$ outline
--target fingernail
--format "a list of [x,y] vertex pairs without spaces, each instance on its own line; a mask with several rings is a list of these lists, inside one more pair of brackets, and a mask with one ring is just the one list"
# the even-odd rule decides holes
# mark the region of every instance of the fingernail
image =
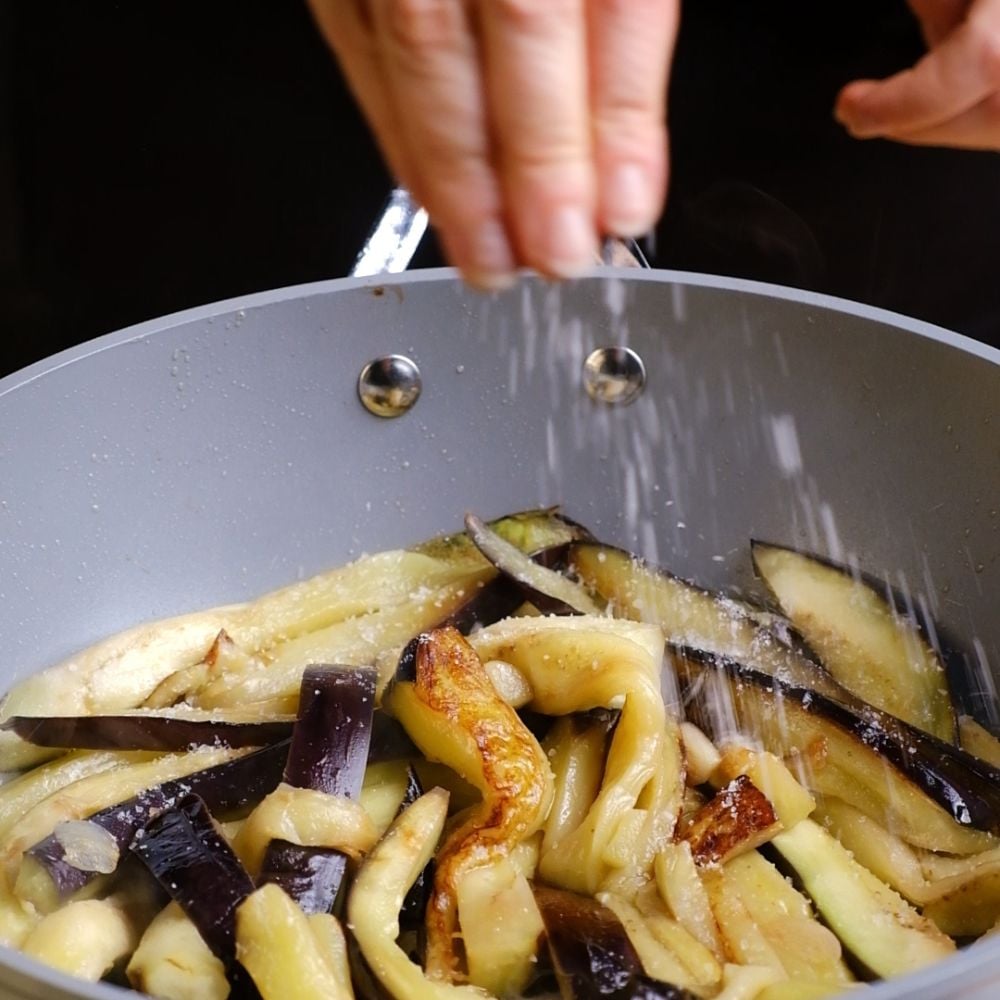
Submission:
[[596,260],[597,240],[593,219],[582,207],[574,205],[563,205],[555,210],[551,216],[547,236],[548,252],[544,259],[549,271],[559,277],[577,277],[594,265]]
[[647,171],[635,164],[618,165],[611,173],[606,187],[606,222],[611,232],[620,237],[638,237],[650,229],[650,186]]
[[482,223],[472,236],[469,247],[469,256],[466,269],[472,282],[481,288],[495,290],[509,287],[514,283],[516,263],[504,226],[498,219],[489,219]]

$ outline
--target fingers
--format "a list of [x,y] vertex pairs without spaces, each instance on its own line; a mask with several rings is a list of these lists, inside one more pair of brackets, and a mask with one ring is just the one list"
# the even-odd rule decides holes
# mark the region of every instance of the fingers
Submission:
[[911,145],[947,146],[973,150],[1000,150],[1000,94],[994,94],[969,110],[942,124],[914,132],[895,134],[891,136],[894,140]]
[[595,182],[586,78],[586,28],[581,0],[488,0],[478,6],[489,108],[509,226],[520,260],[555,277],[572,277],[592,265],[597,249]]
[[662,209],[667,179],[666,101],[668,68],[676,37],[679,13],[679,0],[588,0],[588,39],[594,154],[597,176],[598,197],[597,216],[601,231],[624,237],[636,237],[651,229]]
[[492,289],[507,284],[521,263],[554,277],[570,277],[588,269],[596,259],[599,234],[638,235],[651,227],[662,205],[667,173],[664,110],[667,71],[677,29],[677,0],[308,0],[320,26],[334,50],[392,168],[429,211],[449,257],[473,283]]
[[963,20],[970,6],[970,0],[909,0],[908,5],[919,23],[925,42],[929,48],[934,46]]
[[385,86],[394,107],[406,110],[397,115],[397,127],[407,150],[415,187],[433,219],[450,259],[472,283],[484,288],[500,288],[512,280],[516,262],[506,234],[499,181],[492,164],[476,41],[463,0],[383,0],[372,4],[374,29]]
[[894,136],[926,130],[950,120],[974,107],[1000,89],[1000,0],[978,0],[969,7],[969,14],[913,67],[883,81],[855,81],[842,90],[836,105],[836,116],[855,137]]
[[363,0],[307,0],[318,27],[337,57],[352,92],[370,125],[393,174],[409,186],[416,197],[421,196],[415,188],[400,135],[394,106],[382,81],[378,55]]

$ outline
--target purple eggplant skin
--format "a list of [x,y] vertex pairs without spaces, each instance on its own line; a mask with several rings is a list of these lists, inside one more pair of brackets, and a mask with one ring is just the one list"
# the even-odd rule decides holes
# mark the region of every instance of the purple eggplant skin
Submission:
[[[729,658],[688,647],[671,647],[667,649],[679,659],[710,671],[721,672],[731,679],[754,686],[779,698],[792,701],[808,713],[822,718],[848,732],[891,764],[944,809],[957,823],[986,831],[995,835],[1000,834],[1000,771],[954,746],[867,705],[861,714],[816,691],[788,684]],[[694,682],[681,673],[682,688]]]
[[[237,759],[149,788],[133,798],[93,814],[88,820],[112,834],[123,856],[140,829],[153,818],[171,807],[188,794],[197,794],[208,808],[216,812],[231,811],[260,800],[275,788],[280,780],[290,741],[287,740]],[[64,848],[55,835],[49,835],[25,853],[46,870],[53,882],[59,898],[65,899],[91,882],[97,873],[80,870],[65,860]]]
[[197,720],[159,715],[111,715],[51,717],[14,716],[4,722],[0,729],[11,730],[23,739],[38,746],[73,749],[182,751],[194,746],[211,745],[239,748],[267,746],[289,739],[293,724],[287,721],[233,722],[218,720]]
[[[294,728],[283,780],[294,787],[317,790],[333,795],[356,798],[360,792],[368,759],[373,726],[376,678],[376,670],[366,667],[309,666],[304,673],[300,693],[299,716]],[[340,852],[326,848],[304,847],[277,838],[268,845],[262,865],[260,883],[277,883],[307,914],[331,912],[340,890],[346,868],[346,857]]]
[[571,1000],[694,1000],[689,993],[675,986],[650,979],[644,973],[639,959],[621,923],[613,912],[594,899],[536,883],[532,888],[542,917],[549,952],[563,999]]
[[235,967],[235,912],[239,904],[256,889],[251,878],[214,822],[204,801],[196,795],[188,795],[147,823],[136,835],[131,848],[173,899],[177,901],[215,955],[231,970]]
[[400,723],[380,709],[376,709],[373,714],[368,756],[368,763],[372,764],[386,761],[410,759],[423,756]]
[[449,615],[440,621],[437,627],[452,626],[464,635],[469,635],[474,629],[492,624],[513,614],[526,600],[522,588],[510,578],[500,574],[477,590],[476,594]]

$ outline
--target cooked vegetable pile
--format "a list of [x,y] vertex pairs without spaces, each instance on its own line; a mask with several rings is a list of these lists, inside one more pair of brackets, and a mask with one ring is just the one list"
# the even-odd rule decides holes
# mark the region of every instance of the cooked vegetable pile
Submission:
[[406,550],[382,553],[246,603],[139,626],[19,684],[3,701],[0,769],[22,772],[0,787],[0,941],[85,980],[109,979],[161,998],[381,998],[451,1000],[561,993],[564,998],[798,1000],[835,995],[864,980],[901,975],[951,954],[958,945],[997,929],[1000,918],[1000,741],[969,717],[957,718],[929,623],[916,621],[883,584],[808,554],[754,541],[750,555],[771,597],[766,607],[707,591],[603,543],[552,509],[483,522],[470,514],[465,531]]

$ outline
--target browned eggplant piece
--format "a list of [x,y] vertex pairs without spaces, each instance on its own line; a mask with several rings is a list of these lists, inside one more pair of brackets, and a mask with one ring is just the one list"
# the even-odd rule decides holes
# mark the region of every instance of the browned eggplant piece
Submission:
[[753,540],[751,546],[754,568],[773,594],[781,608],[820,657],[828,670],[842,685],[867,702],[949,742],[956,742],[956,721],[944,664],[933,647],[937,631],[929,633],[914,614],[914,603],[882,581],[822,557],[788,547]]
[[[217,812],[234,810],[262,798],[278,784],[287,755],[289,740],[239,758],[148,789],[138,796],[94,814],[86,822],[106,834],[120,855],[124,854],[142,826],[189,794],[197,794],[208,808]],[[29,849],[25,854],[17,890],[45,910],[87,886],[99,872],[75,866],[68,855],[66,841],[57,831]]]
[[644,974],[639,958],[622,924],[613,912],[595,899],[564,890],[538,884],[533,886],[535,899],[542,917],[548,949],[563,1000],[694,1000],[686,990],[652,979]]
[[235,912],[237,907],[255,888],[249,875],[214,822],[204,801],[195,795],[188,795],[147,823],[136,835],[131,848],[170,896],[180,905],[214,953],[231,972],[235,966]]
[[525,598],[544,613],[559,614],[602,614],[602,609],[581,585],[549,567],[553,559],[535,559],[500,536],[474,514],[468,513],[465,519],[466,530],[475,545],[503,576],[516,584]]
[[238,748],[267,746],[289,739],[294,721],[290,718],[264,721],[236,721],[211,717],[211,713],[204,713],[204,718],[143,712],[134,714],[112,715],[35,717],[29,716],[14,716],[4,722],[0,729],[11,730],[23,739],[38,746],[74,749],[174,751],[183,751],[193,746],[212,745]]
[[[671,647],[681,685],[696,721],[712,733],[733,721],[719,718],[733,712],[740,730],[756,735],[769,750],[781,756],[791,754],[814,767],[804,767],[806,784],[820,792],[835,793],[823,787],[824,773],[850,773],[865,802],[856,806],[870,815],[873,801],[900,814],[893,817],[900,834],[923,847],[964,854],[989,846],[990,840],[977,832],[1000,833],[1000,780],[988,774],[983,763],[919,730],[899,724],[889,716],[860,715],[818,692],[786,683],[731,659],[688,647]],[[713,700],[709,692],[718,692],[721,681],[727,705]],[[938,834],[948,839],[949,847],[933,840]],[[913,836],[930,838],[928,843],[911,840]],[[872,817],[885,821],[883,813]]]
[[759,847],[780,831],[781,825],[771,803],[746,775],[740,775],[723,788],[692,817],[687,825],[682,838],[690,845],[695,862],[700,865],[719,865],[736,856]]
[[[360,793],[369,754],[375,698],[376,674],[375,669],[364,667],[309,666],[304,672],[300,691],[299,716],[294,728],[283,780],[290,785],[354,799]],[[346,867],[346,857],[342,852],[326,848],[300,846],[283,840],[273,840],[267,848],[261,870],[260,883],[277,883],[307,914],[331,912],[340,888]]]

